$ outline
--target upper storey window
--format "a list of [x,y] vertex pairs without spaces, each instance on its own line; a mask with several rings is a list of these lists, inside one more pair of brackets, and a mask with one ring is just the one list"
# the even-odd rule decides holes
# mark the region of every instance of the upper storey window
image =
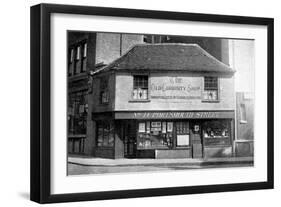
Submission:
[[203,100],[206,101],[218,101],[218,77],[204,77],[204,83]]
[[133,99],[136,100],[147,100],[148,98],[148,76],[146,75],[135,75],[133,78]]
[[100,80],[100,102],[101,104],[105,104],[109,103],[109,97],[108,82],[108,77],[102,77]]
[[86,72],[87,68],[86,69],[87,57],[87,43],[84,41],[74,45],[72,45],[69,50],[68,63],[68,75],[70,76],[81,73]]

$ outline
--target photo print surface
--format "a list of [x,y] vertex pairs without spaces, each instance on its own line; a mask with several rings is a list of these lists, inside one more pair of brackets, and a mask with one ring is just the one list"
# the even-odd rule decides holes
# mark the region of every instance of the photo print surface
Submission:
[[126,173],[205,169],[239,167],[254,167],[254,78],[254,51],[255,41],[251,39],[234,39],[207,37],[142,34],[115,33],[88,31],[67,31],[67,38],[67,152],[67,175],[118,173]]

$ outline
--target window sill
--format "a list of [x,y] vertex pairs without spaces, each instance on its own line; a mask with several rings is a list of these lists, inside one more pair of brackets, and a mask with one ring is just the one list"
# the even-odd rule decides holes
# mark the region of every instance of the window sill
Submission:
[[131,103],[140,102],[150,102],[150,100],[148,99],[140,100],[142,99],[137,99],[135,100],[133,99],[128,101]]

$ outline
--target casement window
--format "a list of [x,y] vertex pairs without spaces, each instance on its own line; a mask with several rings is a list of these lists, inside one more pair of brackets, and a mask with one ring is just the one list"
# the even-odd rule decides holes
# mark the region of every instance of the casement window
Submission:
[[133,78],[133,94],[132,96],[134,100],[147,100],[148,98],[148,76],[146,75],[135,75]]
[[206,101],[217,101],[219,100],[218,87],[218,77],[204,77],[204,83],[203,100]]
[[86,71],[86,67],[87,57],[87,43],[84,43],[83,46],[82,62],[81,65],[82,63],[82,70],[80,71],[85,72]]
[[81,49],[80,51],[80,46],[77,46],[75,50],[76,51],[75,55],[74,66],[74,70],[75,74],[81,73],[80,72],[81,68],[80,55]]
[[100,79],[100,102],[101,104],[105,104],[109,102],[109,97],[108,82],[108,77],[104,77]]
[[72,45],[70,49],[69,48],[68,67],[69,65],[68,71],[68,75],[71,76],[77,74],[82,73],[87,71],[87,44],[84,40],[83,42],[79,42],[78,44]]
[[97,146],[100,147],[113,147],[114,145],[114,131],[113,124],[109,122],[97,122]]

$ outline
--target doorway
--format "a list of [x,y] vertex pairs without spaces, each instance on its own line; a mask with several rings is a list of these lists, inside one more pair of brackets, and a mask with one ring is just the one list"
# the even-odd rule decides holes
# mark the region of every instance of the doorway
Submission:
[[136,121],[132,120],[128,121],[125,121],[124,126],[124,157],[127,158],[135,158],[136,156],[137,141],[136,140]]
[[191,125],[191,131],[190,129],[192,144],[192,158],[202,158],[204,153],[203,150],[202,135],[202,131],[201,126],[202,126],[200,122],[192,122]]

